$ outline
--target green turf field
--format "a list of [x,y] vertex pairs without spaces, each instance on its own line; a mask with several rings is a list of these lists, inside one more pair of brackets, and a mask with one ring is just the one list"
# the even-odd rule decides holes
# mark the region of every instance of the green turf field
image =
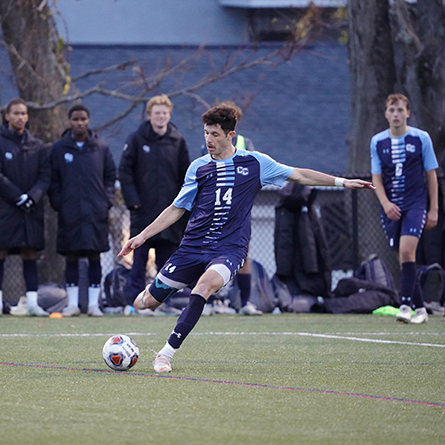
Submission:
[[[445,444],[445,317],[433,317],[424,325],[399,325],[392,317],[301,314],[246,317],[224,315],[202,318],[172,362],[173,374],[155,376],[151,368],[152,352],[163,346],[176,321],[173,317],[136,317],[108,316],[101,318],[42,319],[6,316],[0,317],[0,444],[256,444]],[[141,354],[138,364],[128,372],[112,372],[102,361],[102,345],[113,333],[127,333],[138,343]]]

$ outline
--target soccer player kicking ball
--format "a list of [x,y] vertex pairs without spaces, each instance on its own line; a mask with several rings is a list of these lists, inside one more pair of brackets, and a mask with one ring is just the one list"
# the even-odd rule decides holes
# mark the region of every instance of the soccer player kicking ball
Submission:
[[176,325],[165,346],[158,352],[153,364],[155,372],[171,372],[171,358],[198,321],[208,298],[231,280],[242,265],[248,251],[251,223],[251,211],[256,195],[263,186],[271,184],[280,186],[287,180],[310,186],[337,186],[352,189],[374,189],[372,183],[357,179],[351,180],[331,176],[314,170],[294,168],[280,164],[265,154],[236,149],[232,144],[237,120],[237,111],[229,106],[219,105],[203,114],[204,132],[208,154],[192,162],[186,174],[183,186],[173,203],[137,236],[130,239],[118,255],[123,257],[140,246],[148,239],[175,223],[187,209],[192,212],[180,246],[159,272],[153,283],[136,297],[134,305],[138,309],[149,308],[153,310],[177,291],[189,285],[193,285],[189,303],[178,319]]
[[[371,160],[372,178],[376,188],[376,193],[381,205],[381,220],[391,250],[397,250],[401,267],[401,283],[400,287],[401,305],[396,320],[408,323],[419,324],[428,321],[428,315],[423,303],[423,298],[420,287],[416,285],[416,268],[415,261],[418,242],[424,228],[430,229],[437,225],[438,217],[438,186],[436,172],[438,165],[429,133],[407,125],[407,120],[410,115],[408,98],[400,94],[391,94],[386,101],[385,116],[389,124],[389,129],[375,135],[371,140]],[[415,308],[415,316],[411,316],[411,307]],[[429,209],[427,213],[427,196],[429,200]]]

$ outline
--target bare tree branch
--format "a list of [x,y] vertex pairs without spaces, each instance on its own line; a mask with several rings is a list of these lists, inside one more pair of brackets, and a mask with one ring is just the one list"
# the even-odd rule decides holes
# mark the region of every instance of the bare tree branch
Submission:
[[194,99],[198,102],[202,104],[205,109],[210,109],[211,107],[211,105],[200,96],[194,93],[184,92],[183,94],[190,97]]
[[[299,52],[306,45],[307,41],[288,43],[277,49],[270,52],[264,56],[255,58],[258,52],[258,48],[249,49],[241,48],[233,55],[228,55],[219,67],[211,54],[205,51],[205,45],[201,46],[192,55],[173,64],[172,59],[167,59],[162,69],[156,72],[151,76],[147,76],[143,68],[135,58],[122,63],[103,68],[90,70],[72,79],[71,83],[94,76],[127,68],[132,66],[138,77],[113,89],[107,89],[105,80],[84,91],[75,91],[71,94],[67,94],[45,103],[38,103],[29,101],[25,102],[29,108],[35,110],[49,110],[66,103],[75,102],[95,94],[111,97],[129,102],[127,109],[113,117],[108,121],[97,127],[96,130],[102,130],[112,125],[130,114],[138,105],[147,101],[147,93],[154,90],[167,78],[171,78],[175,75],[180,74],[174,85],[167,94],[172,98],[183,95],[192,97],[206,108],[210,105],[200,96],[195,92],[205,86],[223,79],[237,72],[246,70],[257,66],[264,65],[276,66],[289,60]],[[194,69],[205,54],[208,54],[211,71],[203,76],[199,81],[190,86],[182,87],[187,74]],[[136,94],[127,94],[123,92],[131,88],[140,89]],[[14,51],[14,47],[9,44],[9,50]],[[23,64],[28,66],[27,61],[23,59]],[[21,60],[20,55],[15,55]]]
[[72,78],[72,82],[74,82],[90,77],[90,76],[118,70],[123,71],[128,67],[137,63],[137,59],[132,59],[123,63],[114,65],[106,68],[90,70],[74,78]]
[[[236,72],[246,70],[261,65],[267,65],[275,66],[290,59],[294,55],[301,51],[302,46],[298,46],[291,52],[285,51],[283,54],[283,47],[263,57],[256,59],[251,62],[248,61],[250,57],[250,55],[236,65],[234,60],[231,61],[227,60],[223,67],[218,72],[212,73],[202,78],[199,82],[192,86],[175,91],[168,94],[171,98],[198,90],[204,86],[218,81],[231,75]],[[280,56],[280,60],[275,62],[272,60],[275,58]]]
[[[146,98],[141,95],[140,99],[135,98],[134,100],[128,108],[123,112],[117,115],[105,123],[99,126],[94,127],[92,130],[97,132],[101,131],[119,121],[124,118],[128,115],[137,107],[139,103],[147,102],[147,98]],[[147,91],[146,91],[143,92],[144,96]]]

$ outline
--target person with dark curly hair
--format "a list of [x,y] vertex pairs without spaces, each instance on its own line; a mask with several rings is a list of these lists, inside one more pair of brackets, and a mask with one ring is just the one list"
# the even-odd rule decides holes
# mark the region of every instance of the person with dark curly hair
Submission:
[[175,222],[189,209],[191,215],[183,239],[178,249],[167,261],[151,285],[138,295],[134,303],[134,307],[154,309],[180,289],[193,285],[189,303],[180,316],[175,327],[166,344],[157,354],[154,363],[154,372],[171,372],[171,359],[200,318],[207,300],[215,292],[228,283],[242,266],[248,252],[251,227],[251,212],[256,195],[263,186],[271,184],[280,186],[287,180],[307,185],[338,186],[352,189],[373,188],[371,183],[357,179],[351,180],[335,177],[312,170],[295,168],[280,164],[265,154],[236,149],[232,144],[237,121],[237,111],[231,106],[216,106],[202,115],[206,143],[208,154],[193,161],[188,169],[182,189],[171,205],[164,210],[155,221],[126,243],[119,256],[126,255],[150,238]]

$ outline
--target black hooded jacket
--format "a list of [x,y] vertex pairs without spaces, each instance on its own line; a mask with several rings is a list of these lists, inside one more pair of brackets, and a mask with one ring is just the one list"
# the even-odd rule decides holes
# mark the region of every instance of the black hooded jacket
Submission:
[[[160,135],[153,131],[151,124],[147,121],[141,124],[136,132],[129,135],[123,150],[119,168],[119,178],[126,205],[131,211],[131,236],[135,236],[149,224],[167,207],[172,203],[182,186],[185,174],[190,163],[186,141],[174,125],[169,122],[167,131],[164,135]],[[176,244],[180,243],[185,225],[184,217],[176,223],[153,238],[171,241]],[[140,206],[137,210],[134,206]]]
[[51,173],[51,185],[49,191],[51,205],[58,213],[58,226],[57,251],[62,254],[75,251],[88,250],[99,252],[107,251],[109,247],[108,240],[108,210],[113,205],[114,188],[116,176],[116,170],[109,147],[105,141],[90,131],[83,147],[79,149],[69,129],[62,134],[62,139],[54,143],[50,151]]
[[[39,250],[44,249],[44,225],[43,220],[44,208],[42,198],[49,186],[50,180],[50,170],[47,152],[42,141],[26,130],[21,136],[16,132],[3,125],[0,130],[0,249],[13,252],[23,247],[27,247]],[[35,203],[30,212],[26,213],[20,208],[16,204],[22,194],[28,194]]]

